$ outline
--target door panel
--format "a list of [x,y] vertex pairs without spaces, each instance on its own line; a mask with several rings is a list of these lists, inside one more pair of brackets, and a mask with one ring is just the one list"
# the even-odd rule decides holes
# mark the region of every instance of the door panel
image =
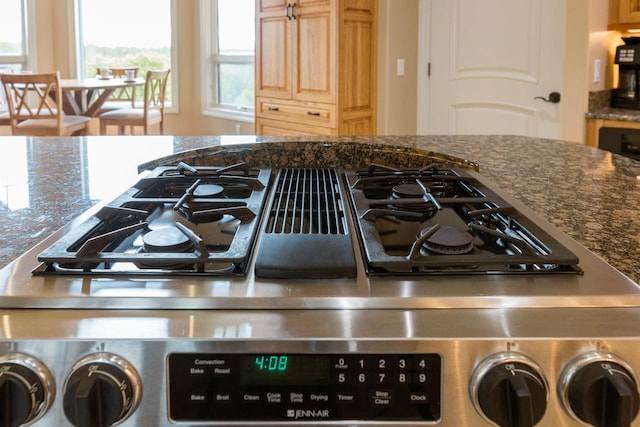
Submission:
[[538,137],[560,138],[560,104],[551,104],[535,98],[541,96],[546,97],[551,91],[561,92],[563,72],[565,0],[560,0],[430,0],[431,6],[431,76],[427,84],[428,90],[428,134],[517,134]]
[[291,54],[289,22],[286,16],[267,16],[258,18],[258,34],[261,36],[256,39],[256,62],[260,63],[256,86],[256,95],[283,98],[287,99],[291,97]]
[[511,105],[485,102],[487,103],[460,103],[451,106],[452,110],[451,115],[453,122],[453,126],[460,134],[495,134],[495,123],[501,123],[501,133],[519,135],[528,135],[535,131],[537,119],[535,110],[521,108],[515,105]]
[[306,13],[301,7],[297,14],[295,35],[296,43],[295,58],[293,63],[299,68],[294,73],[293,99],[320,102],[335,102],[333,87],[335,71],[334,39],[335,35],[332,29],[332,18],[330,8],[318,12]]

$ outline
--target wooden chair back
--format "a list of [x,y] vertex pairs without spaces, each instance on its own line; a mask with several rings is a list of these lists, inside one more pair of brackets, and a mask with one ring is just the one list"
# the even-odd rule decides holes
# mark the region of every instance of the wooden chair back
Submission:
[[[0,84],[0,126],[10,126],[10,118],[8,110],[8,101],[5,93],[4,86]],[[2,75],[4,74],[4,70],[0,70],[0,81],[1,83]]]
[[166,90],[170,69],[164,70],[151,70],[147,72],[144,90],[144,115],[146,120],[149,110],[159,110],[162,116],[162,121],[164,121],[164,107]]
[[1,80],[6,95],[12,134],[17,135],[69,135],[77,131],[88,132],[88,123],[90,119],[82,116],[65,116],[63,110],[63,100],[59,72],[52,73],[30,74],[3,74]]
[[59,72],[40,74],[6,74],[2,76],[2,82],[6,96],[12,129],[15,134],[18,122],[26,120],[45,120],[57,119],[59,129],[62,124],[63,111],[59,103],[62,99],[62,94],[59,82]]
[[[135,99],[136,87],[132,85],[131,87],[117,88],[107,100],[108,103],[115,102],[121,102],[124,104],[128,104],[132,107],[136,106],[135,105]],[[134,77],[137,77],[138,73],[138,67],[126,67],[124,68],[110,68],[112,78],[116,78],[125,79],[128,70],[134,70]],[[100,76],[100,69],[104,67],[99,67],[101,68],[97,68],[97,75]]]

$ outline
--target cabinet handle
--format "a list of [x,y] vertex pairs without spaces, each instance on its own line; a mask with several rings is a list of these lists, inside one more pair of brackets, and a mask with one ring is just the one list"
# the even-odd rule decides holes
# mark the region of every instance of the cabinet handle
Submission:
[[313,112],[309,111],[308,110],[307,115],[312,116],[318,116],[319,118],[320,114],[319,112]]
[[297,5],[297,3],[295,1],[291,6],[291,18],[295,20],[297,17],[295,13],[295,8]]
[[292,19],[293,11],[293,7],[291,3],[288,3],[286,7],[286,16],[288,20],[290,20]]
[[269,111],[279,111],[279,108],[277,107],[272,107],[270,106],[266,109]]

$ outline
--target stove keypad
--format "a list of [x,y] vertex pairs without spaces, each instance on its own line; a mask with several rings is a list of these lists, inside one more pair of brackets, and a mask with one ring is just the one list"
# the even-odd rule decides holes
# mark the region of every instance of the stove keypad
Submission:
[[422,421],[437,422],[441,417],[441,391],[442,361],[438,354],[400,355],[285,354],[195,354],[175,353],[168,356],[169,417],[174,422],[235,421],[307,421],[324,420],[328,421],[360,419],[394,421]]

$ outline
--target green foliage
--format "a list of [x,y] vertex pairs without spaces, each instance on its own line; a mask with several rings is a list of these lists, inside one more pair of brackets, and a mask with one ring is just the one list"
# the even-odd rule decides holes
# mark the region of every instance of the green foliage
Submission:
[[21,44],[17,43],[5,42],[0,42],[0,54],[10,54],[12,55],[17,54],[21,54],[22,52],[22,48]]
[[[111,68],[138,67],[138,76],[144,77],[149,70],[155,70],[171,68],[171,60],[170,47],[156,49],[150,48],[116,47],[107,47],[91,45],[87,45],[84,49],[85,56],[84,71],[87,77],[94,76],[98,68]],[[169,79],[166,92],[166,102],[171,103],[171,79]],[[143,90],[136,90],[136,101],[142,101],[143,94]]]
[[253,65],[245,64],[220,64],[219,68],[220,80],[220,93],[218,102],[223,105],[232,106],[240,106],[248,108],[253,108],[254,100],[254,69]]

